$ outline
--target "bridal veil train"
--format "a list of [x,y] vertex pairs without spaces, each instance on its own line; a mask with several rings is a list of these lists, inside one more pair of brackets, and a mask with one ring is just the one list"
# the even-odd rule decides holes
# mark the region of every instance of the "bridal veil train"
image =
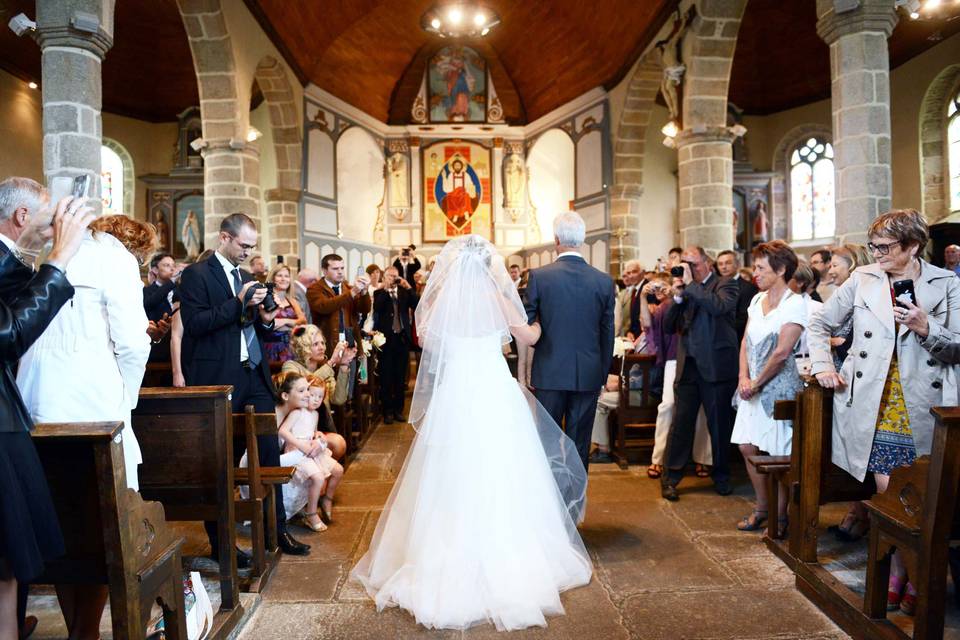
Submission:
[[387,606],[402,606],[427,628],[461,629],[491,621],[500,631],[546,625],[545,616],[563,613],[559,592],[589,583],[593,567],[576,527],[585,511],[586,473],[573,444],[531,394],[510,376],[501,348],[510,338],[510,327],[527,323],[523,306],[502,260],[488,240],[472,235],[450,240],[439,255],[415,315],[424,349],[409,419],[418,431],[377,526],[369,549],[350,574],[362,583],[380,611]]

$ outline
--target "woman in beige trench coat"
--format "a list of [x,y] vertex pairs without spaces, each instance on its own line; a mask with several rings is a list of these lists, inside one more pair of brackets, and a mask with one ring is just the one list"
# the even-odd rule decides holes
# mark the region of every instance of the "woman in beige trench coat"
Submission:
[[[878,262],[858,268],[811,319],[807,333],[813,372],[821,386],[835,388],[832,433],[833,462],[862,482],[868,471],[873,472],[879,492],[886,490],[891,470],[930,452],[934,427],[930,407],[958,404],[958,363],[960,359],[960,280],[951,272],[932,265],[919,258],[929,237],[927,224],[915,210],[891,211],[877,218],[868,229],[869,247]],[[852,314],[854,328],[851,347],[840,371],[836,371],[830,354],[829,337]],[[917,305],[893,306],[892,282],[912,279]],[[895,557],[887,606],[900,606],[905,570]],[[910,586],[901,606],[906,611],[914,605]]]

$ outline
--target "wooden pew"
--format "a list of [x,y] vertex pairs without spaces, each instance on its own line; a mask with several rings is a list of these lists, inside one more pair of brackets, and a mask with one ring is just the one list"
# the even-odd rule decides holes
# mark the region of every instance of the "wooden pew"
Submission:
[[[651,392],[651,377],[656,361],[656,356],[644,354],[625,354],[622,361],[622,366],[619,370],[620,378],[618,407],[616,413],[616,431],[611,443],[611,454],[614,460],[623,470],[628,467],[628,448],[653,447],[656,427],[657,409],[660,401],[659,397]],[[640,368],[642,389],[633,391],[640,394],[638,403],[631,398],[631,391],[629,387],[629,372],[635,365]]]
[[873,496],[866,504],[870,512],[871,522],[868,567],[863,611],[873,624],[884,624],[886,617],[886,604],[891,555],[894,548],[900,551],[910,579],[917,591],[917,605],[914,620],[913,640],[930,640],[944,637],[945,591],[949,541],[957,538],[960,533],[960,512],[957,508],[958,490],[960,486],[960,407],[932,408],[936,423],[931,453],[918,459],[912,466],[896,469],[892,472],[887,491]]
[[167,638],[187,640],[180,551],[184,540],[174,535],[165,522],[163,507],[159,503],[144,501],[134,490],[127,489],[122,444],[113,440],[123,428],[123,422],[38,424],[32,435],[49,484],[66,544],[66,556],[46,564],[46,571],[34,584],[109,585],[113,638],[120,640],[144,638],[149,619],[154,600],[162,607]]
[[175,388],[141,387],[138,406],[132,413],[132,425],[141,448],[143,459],[139,473],[141,496],[163,503],[168,521],[216,521],[219,538],[220,609],[215,615],[212,637],[226,637],[241,618],[243,610],[239,600],[239,585],[236,556],[233,443],[231,411],[231,386]]
[[[250,581],[245,585],[248,591],[258,593],[265,588],[279,560],[277,549],[277,527],[274,485],[288,483],[295,472],[295,467],[262,467],[259,463],[257,436],[277,436],[277,419],[274,413],[256,413],[253,405],[247,405],[244,413],[232,414],[233,425],[234,447],[247,450],[247,467],[234,469],[234,481],[236,485],[248,485],[251,499],[237,501],[237,518],[251,521],[252,563]],[[264,511],[268,520],[264,523]]]

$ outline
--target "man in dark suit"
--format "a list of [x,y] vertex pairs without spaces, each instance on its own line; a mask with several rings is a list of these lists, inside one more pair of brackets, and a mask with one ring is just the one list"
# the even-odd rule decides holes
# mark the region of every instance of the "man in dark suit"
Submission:
[[538,400],[575,443],[585,468],[587,467],[593,422],[600,393],[605,382],[613,354],[615,288],[610,276],[588,265],[578,252],[585,235],[585,226],[581,217],[572,211],[557,215],[554,221],[555,244],[558,256],[555,263],[530,271],[525,306],[529,322],[540,321],[542,334],[535,346],[531,377],[531,385]]
[[[262,342],[262,334],[272,330],[277,309],[267,313],[261,305],[267,292],[252,276],[238,268],[256,246],[257,230],[254,221],[244,214],[236,213],[225,217],[220,226],[219,247],[209,259],[192,265],[183,272],[180,285],[181,311],[184,330],[182,349],[184,376],[188,385],[233,385],[232,410],[240,413],[251,403],[259,413],[274,413],[274,389]],[[275,497],[279,544],[282,552],[294,555],[306,555],[310,547],[295,540],[287,531],[281,488],[278,484]],[[260,464],[267,466],[280,466],[278,439],[273,435],[258,437]],[[215,522],[206,522],[214,560],[220,562],[220,551]],[[250,557],[238,550],[238,566],[249,565]],[[242,454],[242,449],[234,449],[237,464]]]
[[143,299],[144,307],[148,320],[164,330],[161,338],[152,340],[149,362],[170,362],[170,345],[169,326],[174,310],[172,305],[176,292],[177,266],[172,255],[168,253],[161,252],[154,255],[150,263],[150,271],[154,278],[153,282],[143,288]]
[[321,264],[323,276],[307,289],[307,297],[315,325],[319,327],[325,338],[328,359],[339,341],[347,341],[347,328],[351,332],[355,340],[360,340],[359,314],[370,312],[371,302],[367,290],[370,278],[365,274],[358,276],[352,288],[346,280],[345,263],[341,256],[333,254],[322,257]]
[[410,284],[412,289],[416,291],[416,282],[414,278],[414,274],[421,269],[421,264],[414,253],[416,249],[416,245],[411,245],[401,250],[401,255],[393,261],[393,266],[397,268],[399,275]]
[[682,256],[683,278],[673,278],[674,290],[679,291],[665,317],[664,324],[667,331],[680,333],[682,337],[678,348],[675,390],[675,416],[668,436],[666,453],[667,471],[662,480],[662,496],[672,502],[678,499],[677,486],[691,457],[699,409],[703,406],[711,438],[715,489],[721,495],[730,495],[729,451],[731,432],[731,399],[736,389],[739,363],[736,331],[734,322],[738,289],[734,281],[715,274],[703,249],[695,246],[686,248]]
[[382,333],[386,339],[379,355],[378,370],[380,381],[381,399],[385,424],[391,424],[394,420],[406,422],[402,414],[409,366],[409,351],[412,344],[411,316],[418,302],[418,297],[408,282],[399,276],[398,270],[391,266],[384,271],[383,287],[374,293],[373,304],[373,329]]
[[737,254],[730,250],[719,252],[716,262],[717,271],[722,278],[730,278],[736,283],[738,290],[735,317],[735,326],[738,338],[738,344],[742,341],[747,323],[749,307],[753,298],[759,291],[758,287],[751,281],[741,277],[739,260]]

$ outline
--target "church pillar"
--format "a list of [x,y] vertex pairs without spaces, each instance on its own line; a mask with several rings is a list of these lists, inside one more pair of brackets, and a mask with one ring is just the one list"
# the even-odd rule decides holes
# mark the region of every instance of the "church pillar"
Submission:
[[698,245],[715,255],[720,251],[733,248],[734,243],[734,213],[732,197],[733,168],[732,155],[732,144],[734,136],[726,126],[709,127],[700,126],[684,130],[677,136],[679,183],[678,221],[682,246]]
[[43,147],[44,174],[48,185],[56,178],[62,176],[71,178],[84,174],[90,175],[91,204],[99,211],[102,130],[101,117],[102,95],[101,66],[103,59],[113,43],[113,22],[114,2],[110,0],[38,0],[36,4],[38,40],[42,55]]
[[278,255],[282,255],[284,263],[296,267],[296,261],[299,256],[299,234],[298,217],[300,190],[285,188],[268,189],[265,194],[266,208],[266,222],[271,232],[269,252],[272,262]]
[[[204,236],[206,248],[217,248],[220,223],[228,215],[234,213],[244,213],[254,220],[260,228],[259,207],[260,194],[259,167],[259,150],[255,144],[224,141],[207,142],[202,154],[204,161],[204,213],[205,223]],[[255,252],[262,253],[265,248],[260,244]],[[263,228],[259,235],[263,237]]]
[[833,142],[835,157],[836,236],[839,242],[866,242],[866,228],[873,219],[890,208],[892,191],[891,164],[889,62],[887,41],[897,21],[895,5],[888,0],[861,0],[855,9],[837,14],[833,0],[817,0],[818,34],[830,46]]

